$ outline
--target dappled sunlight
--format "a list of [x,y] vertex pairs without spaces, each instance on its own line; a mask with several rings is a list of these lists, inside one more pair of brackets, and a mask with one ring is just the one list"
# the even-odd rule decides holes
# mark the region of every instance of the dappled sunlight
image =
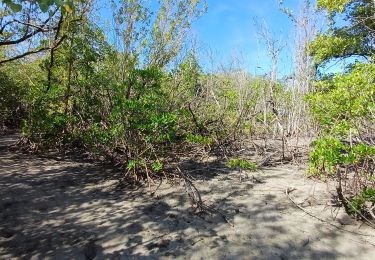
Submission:
[[[196,182],[205,202],[214,205],[223,212],[235,226],[231,226],[218,215],[193,213],[189,201],[182,186],[173,187],[165,182],[158,189],[156,184],[149,188],[138,188],[130,186],[119,188],[115,171],[87,163],[68,160],[59,161],[2,150],[0,154],[0,194],[1,198],[0,255],[3,259],[14,256],[45,258],[89,258],[93,256],[99,258],[153,258],[186,257],[194,259],[199,258],[255,258],[259,259],[288,258],[336,258],[362,255],[363,257],[371,255],[373,248],[370,244],[362,243],[361,237],[335,229],[308,216],[294,206],[286,197],[285,192],[286,187],[295,187],[299,190],[314,188],[321,198],[326,197],[325,185],[305,179],[295,166],[280,167],[249,174],[262,179],[263,183],[256,183],[250,176],[240,181],[238,172],[234,171],[224,172],[224,166],[213,162],[199,166],[203,169],[216,168],[218,172]],[[328,220],[331,212],[324,209],[324,205],[312,205],[306,209]],[[300,200],[307,195],[297,191],[293,195]],[[348,226],[350,230],[355,230],[355,226]],[[150,190],[156,192],[150,197]]]
[[375,21],[375,1],[365,0],[268,0],[238,1],[218,0],[97,0],[5,0],[0,2],[0,259],[283,259],[373,259],[375,250]]

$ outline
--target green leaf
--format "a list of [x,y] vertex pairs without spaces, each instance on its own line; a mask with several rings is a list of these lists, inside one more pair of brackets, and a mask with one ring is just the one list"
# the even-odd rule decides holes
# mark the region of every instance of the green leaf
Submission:
[[47,12],[50,6],[50,4],[48,0],[42,0],[39,2],[39,6],[42,12]]
[[154,162],[151,164],[152,169],[156,172],[158,172],[162,170],[164,165],[162,165],[164,164],[158,161]]

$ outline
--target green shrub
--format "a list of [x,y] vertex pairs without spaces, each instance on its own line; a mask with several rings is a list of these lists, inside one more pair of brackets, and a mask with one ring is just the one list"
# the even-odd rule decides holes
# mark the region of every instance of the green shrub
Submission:
[[[340,141],[339,139],[330,137],[323,137],[313,142],[311,145],[314,149],[310,152],[309,161],[309,173],[313,175],[315,174],[319,174],[323,175],[328,174],[333,174],[337,173],[338,167],[341,166],[348,166],[346,167],[354,166],[361,163],[365,161],[372,161],[375,157],[375,147],[366,145],[361,143],[351,146]],[[367,172],[365,168],[363,168],[364,173]]]
[[375,204],[375,189],[373,188],[365,188],[362,192],[354,197],[348,201],[348,213],[351,215],[358,216],[359,214],[366,215],[366,211],[371,209],[368,208],[368,204],[372,208]]
[[208,137],[197,134],[193,134],[189,133],[190,134],[187,134],[185,139],[186,139],[187,142],[192,143],[204,145],[211,145],[213,141],[211,137]]
[[[314,150],[310,153],[309,168],[309,174],[316,175],[322,178],[332,177],[338,181],[338,198],[345,207],[346,212],[350,215],[358,216],[360,214],[364,215],[366,210],[371,210],[370,208],[375,204],[374,173],[375,147],[366,145],[361,143],[350,146],[335,138],[321,138],[312,144]],[[368,204],[372,204],[369,209]]]
[[228,167],[232,169],[239,168],[245,170],[251,171],[255,171],[257,170],[257,166],[256,163],[252,162],[242,159],[230,159],[227,164]]
[[309,161],[309,173],[313,175],[318,174],[332,174],[336,173],[337,167],[342,164],[346,161],[346,157],[349,147],[336,138],[325,137],[314,141],[311,145],[314,149],[310,152]]

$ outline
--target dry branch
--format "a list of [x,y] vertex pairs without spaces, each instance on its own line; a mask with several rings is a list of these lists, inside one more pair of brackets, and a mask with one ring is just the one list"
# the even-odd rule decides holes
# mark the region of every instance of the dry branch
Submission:
[[178,174],[180,178],[184,180],[184,184],[186,192],[187,192],[192,204],[196,206],[195,210],[199,210],[199,212],[203,212],[209,214],[217,214],[221,216],[224,221],[233,227],[234,227],[234,224],[229,221],[226,215],[219,210],[214,208],[212,205],[207,205],[202,201],[201,196],[199,191],[193,183],[191,177],[190,177],[182,172],[178,166],[177,168]]

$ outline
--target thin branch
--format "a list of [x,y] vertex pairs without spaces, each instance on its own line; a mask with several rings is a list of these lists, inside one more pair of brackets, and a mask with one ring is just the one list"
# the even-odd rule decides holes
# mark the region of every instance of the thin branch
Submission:
[[35,50],[29,51],[14,57],[4,60],[0,60],[0,65],[5,63],[9,62],[26,57],[26,56],[39,53],[50,49],[50,47],[45,47]]
[[21,21],[17,20],[12,21],[26,26],[35,28],[39,30],[39,32],[46,32],[57,29],[57,27],[52,28],[50,27],[45,28],[43,27],[47,25],[45,24],[41,25],[37,25],[27,22],[25,22]]
[[3,34],[4,29],[5,31],[6,26],[7,26],[12,23],[16,21],[13,20],[11,20],[7,22],[0,28],[0,35]]
[[[38,29],[30,33],[28,33],[29,24],[28,26],[26,22],[25,25],[27,25],[27,29],[24,35],[21,37],[15,40],[4,41],[0,42],[0,46],[4,46],[17,44],[22,42],[30,38],[39,33],[44,32],[45,29],[42,27],[45,27],[54,15],[56,14],[57,10],[56,11],[52,13],[52,15],[47,18]],[[53,30],[58,30],[58,26],[53,28],[51,29]],[[17,22],[17,20],[14,20],[14,22]],[[2,31],[4,27],[5,28],[4,26],[2,29]]]
[[43,47],[36,50],[29,51],[11,58],[3,60],[0,60],[0,65],[5,63],[13,61],[19,59],[23,58],[30,55],[39,53],[45,51],[54,49],[58,48],[66,37],[66,35],[65,35],[52,47]]
[[[47,79],[48,85],[46,91],[47,93],[51,87],[52,77],[52,69],[54,61],[54,54],[55,48],[52,48],[50,52],[50,62],[48,66],[48,81]],[[58,37],[64,20],[63,15],[61,15],[58,23],[56,33],[54,39],[56,41]],[[60,39],[62,40],[67,36],[64,36]]]

